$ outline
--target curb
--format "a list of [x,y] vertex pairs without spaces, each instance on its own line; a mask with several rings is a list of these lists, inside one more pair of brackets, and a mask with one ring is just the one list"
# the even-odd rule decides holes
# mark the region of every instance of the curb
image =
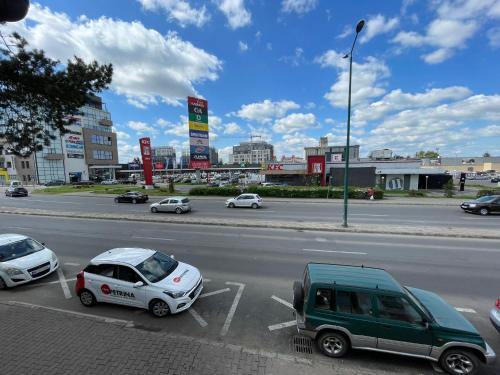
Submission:
[[311,231],[347,233],[381,234],[394,235],[406,235],[454,238],[487,239],[500,239],[500,232],[491,230],[475,230],[472,232],[464,233],[463,229],[441,228],[438,229],[430,227],[406,227],[402,226],[389,228],[382,225],[353,225],[347,228],[337,225],[316,222],[304,223],[265,221],[258,221],[246,219],[221,219],[210,221],[206,219],[158,216],[154,217],[150,216],[124,215],[102,214],[74,213],[55,212],[43,210],[25,210],[0,207],[0,214],[7,214],[63,218],[103,220],[110,220],[154,223],[175,224],[194,225],[261,228],[270,229],[282,229],[304,231]]

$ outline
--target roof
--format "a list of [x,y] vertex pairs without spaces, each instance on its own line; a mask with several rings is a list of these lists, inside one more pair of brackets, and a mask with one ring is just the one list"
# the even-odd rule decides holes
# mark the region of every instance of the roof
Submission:
[[377,289],[395,292],[403,292],[402,286],[387,272],[383,269],[358,266],[314,263],[309,263],[308,266],[310,278],[312,283],[325,283],[353,287],[371,289]]
[[8,233],[9,234],[0,234],[0,246],[3,245],[10,243],[15,242],[28,238],[28,237],[24,235]]
[[187,198],[186,196],[174,196],[165,198],[166,199],[174,199],[181,200]]
[[130,265],[135,266],[139,264],[157,252],[155,250],[139,248],[114,248],[103,253],[97,256],[90,261],[96,263],[104,263],[108,262],[117,263],[125,263]]
[[397,175],[401,174],[418,175],[440,175],[445,174],[445,171],[440,169],[424,168],[377,168],[376,174],[381,174],[392,175],[397,174]]

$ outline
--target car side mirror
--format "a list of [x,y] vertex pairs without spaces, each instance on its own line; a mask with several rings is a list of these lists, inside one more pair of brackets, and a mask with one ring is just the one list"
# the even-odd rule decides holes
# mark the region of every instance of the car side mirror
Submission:
[[46,245],[45,242],[41,242],[41,243],[44,247]]
[[424,329],[428,330],[430,328],[430,324],[429,323],[425,318],[421,323],[424,328]]
[[172,257],[170,258],[175,259],[175,256],[173,254],[169,256]]
[[133,284],[134,289],[135,288],[139,288],[143,286],[144,286],[144,282],[143,281],[139,281]]

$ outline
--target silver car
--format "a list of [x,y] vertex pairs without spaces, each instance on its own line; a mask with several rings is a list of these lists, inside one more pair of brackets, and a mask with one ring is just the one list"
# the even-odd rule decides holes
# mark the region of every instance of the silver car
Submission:
[[256,209],[262,207],[262,199],[258,194],[246,193],[235,198],[231,198],[226,201],[226,207],[232,208],[237,207],[250,207]]
[[152,213],[163,212],[174,212],[179,214],[191,211],[191,203],[188,197],[171,197],[163,200],[159,202],[151,204],[150,207]]
[[500,298],[498,299],[497,299],[495,307],[491,310],[490,315],[490,320],[493,325],[500,334]]

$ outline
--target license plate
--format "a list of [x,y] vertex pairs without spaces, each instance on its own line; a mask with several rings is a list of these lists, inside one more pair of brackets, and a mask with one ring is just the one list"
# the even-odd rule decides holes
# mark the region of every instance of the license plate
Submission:
[[30,272],[31,276],[35,276],[49,269],[50,269],[50,265],[39,269],[35,271]]

